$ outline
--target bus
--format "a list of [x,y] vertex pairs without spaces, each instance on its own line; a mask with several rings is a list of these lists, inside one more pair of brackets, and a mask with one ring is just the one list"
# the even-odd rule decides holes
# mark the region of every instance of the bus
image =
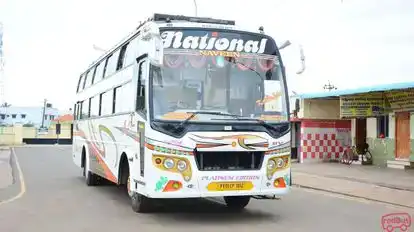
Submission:
[[247,206],[251,198],[260,199],[275,199],[289,193],[291,185],[289,104],[285,71],[278,48],[273,38],[265,34],[262,26],[255,32],[236,27],[235,21],[209,18],[161,14],[155,14],[140,24],[135,31],[122,40],[93,63],[79,76],[74,110],[73,162],[82,169],[87,186],[99,185],[105,179],[121,187],[130,198],[133,211],[143,213],[153,210],[154,202],[161,199],[188,198],[221,198],[229,209],[242,210]]

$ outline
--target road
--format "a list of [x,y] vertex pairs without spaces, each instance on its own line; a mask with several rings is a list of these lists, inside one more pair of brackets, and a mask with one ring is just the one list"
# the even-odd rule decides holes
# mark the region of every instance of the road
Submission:
[[[355,231],[382,231],[380,226],[381,216],[389,213],[406,211],[381,204],[334,196],[308,190],[294,188],[290,195],[280,200],[252,200],[244,213],[231,213],[221,204],[204,200],[184,200],[169,202],[155,213],[149,214],[136,214],[131,209],[127,197],[121,193],[119,189],[110,185],[94,187],[88,187],[84,184],[80,170],[72,162],[70,151],[71,147],[57,146],[46,147],[16,148],[17,164],[15,174],[16,178],[24,180],[21,186],[19,180],[11,187],[2,191],[1,198],[10,198],[23,191],[23,195],[7,203],[0,203],[0,231],[15,232],[66,232],[97,231],[101,232],[128,231],[142,231],[146,232],[159,231],[239,231],[307,231]],[[23,175],[19,176],[19,166]]]

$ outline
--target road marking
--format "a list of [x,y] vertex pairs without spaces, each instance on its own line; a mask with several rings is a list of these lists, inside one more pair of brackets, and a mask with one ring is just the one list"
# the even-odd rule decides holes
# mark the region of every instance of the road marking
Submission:
[[19,174],[20,187],[20,191],[19,194],[11,198],[4,201],[0,201],[0,206],[4,204],[12,202],[22,197],[26,191],[26,187],[24,179],[22,170],[18,161],[18,158],[15,152],[14,148],[11,148],[11,155],[13,155],[14,156],[17,169],[17,170]]

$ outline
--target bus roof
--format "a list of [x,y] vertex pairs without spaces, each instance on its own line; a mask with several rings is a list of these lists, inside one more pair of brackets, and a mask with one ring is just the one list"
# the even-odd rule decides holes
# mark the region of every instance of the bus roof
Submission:
[[111,54],[115,50],[119,47],[138,34],[144,25],[149,22],[154,22],[158,24],[164,24],[165,26],[178,27],[194,26],[202,24],[214,28],[220,28],[220,26],[227,26],[223,29],[236,30],[251,32],[247,30],[243,30],[235,26],[235,21],[233,20],[216,19],[212,18],[177,15],[162,14],[156,13],[145,21],[140,23],[136,29],[125,37],[119,42],[114,46],[94,61],[88,67],[81,75],[83,75],[91,68]]

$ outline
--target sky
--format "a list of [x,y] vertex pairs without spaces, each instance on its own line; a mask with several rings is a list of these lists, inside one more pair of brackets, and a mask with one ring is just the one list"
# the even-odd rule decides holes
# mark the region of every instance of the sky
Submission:
[[[414,26],[414,1],[404,0],[254,0],[197,0],[198,16],[237,20],[236,25],[250,29],[256,29],[260,26],[279,43],[289,39],[293,44],[282,50],[282,58],[286,66],[289,92],[294,91],[300,93],[324,91],[322,87],[330,81],[339,89],[346,89],[369,85],[411,81],[414,73]],[[193,0],[115,0],[35,0],[0,0],[0,21],[4,26],[5,84],[5,100],[12,105],[25,106],[41,106],[44,99],[63,110],[67,110],[73,105],[76,86],[79,76],[93,60],[98,58],[102,52],[93,48],[93,44],[107,50],[132,31],[141,21],[155,13],[183,14],[193,16],[195,12]],[[306,71],[300,75],[295,74],[300,67],[299,45],[303,46],[306,58]]]

